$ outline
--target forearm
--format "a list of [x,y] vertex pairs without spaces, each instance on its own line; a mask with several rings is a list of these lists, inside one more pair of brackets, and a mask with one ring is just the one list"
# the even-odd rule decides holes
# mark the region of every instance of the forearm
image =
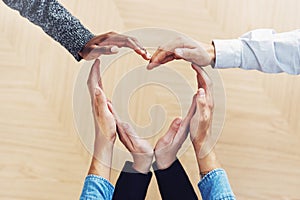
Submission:
[[214,152],[215,151],[212,151],[207,155],[205,157],[201,157],[202,155],[200,157],[200,149],[193,147],[195,148],[197,163],[198,163],[199,173],[200,175],[204,175],[215,169],[220,168],[221,166],[218,161]]
[[44,31],[46,33],[63,46],[79,61],[81,59],[78,53],[84,46],[88,41],[94,37],[94,35],[80,23],[81,22],[70,13],[60,4],[55,0],[3,0],[3,2],[13,9],[17,10],[22,16],[26,18],[33,23],[41,27]]
[[228,40],[215,40],[213,41],[215,48],[216,55],[215,68],[233,68],[237,67],[248,70],[253,69],[268,73],[276,73],[285,72],[291,74],[300,74],[300,30],[283,33],[276,33],[270,29],[258,29],[245,34],[238,39]]
[[113,151],[113,144],[102,139],[101,141],[96,134],[94,151],[93,156],[89,170],[88,175],[85,180],[84,185],[80,199],[82,200],[91,199],[112,199],[114,189],[113,185],[109,182],[110,178],[111,166]]
[[80,198],[80,200],[95,199],[112,199],[113,194],[114,190],[114,186],[106,179],[100,176],[95,175],[91,174],[86,177]]
[[235,197],[230,185],[226,172],[222,169],[218,168],[208,173],[198,184],[199,189],[202,197],[202,199],[227,200],[235,200]]
[[190,199],[188,200],[198,199],[196,194],[190,181],[183,167],[177,158],[168,168],[164,169],[160,169],[157,164],[157,162],[156,161],[153,165],[153,169],[155,170],[155,174],[158,184],[160,192],[162,199]]
[[95,141],[94,152],[90,167],[88,174],[92,174],[100,176],[108,180],[110,180],[111,167],[112,163],[113,149],[113,145],[115,145],[111,142],[109,142],[102,138],[98,138],[96,135]]
[[199,158],[200,153],[198,153],[199,149],[194,147],[196,152],[196,156],[198,164],[200,175],[202,180],[199,182],[198,186],[203,199],[214,199],[219,200],[223,199],[230,200],[235,199],[235,197],[233,193],[227,176],[226,173],[221,167],[218,161],[214,152],[215,151],[211,151],[208,155],[203,158]]
[[133,163],[127,161],[124,166],[120,175],[117,181],[115,190],[113,195],[113,199],[115,200],[122,199],[137,199],[135,200],[142,199],[140,200],[145,199],[148,187],[151,180],[152,175],[151,171],[145,174],[137,171],[133,168]]

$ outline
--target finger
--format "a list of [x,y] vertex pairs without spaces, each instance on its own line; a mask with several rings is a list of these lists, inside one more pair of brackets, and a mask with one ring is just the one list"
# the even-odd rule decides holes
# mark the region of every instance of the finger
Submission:
[[205,114],[205,107],[207,103],[206,98],[205,90],[202,88],[200,88],[197,93],[196,100],[197,98],[196,114],[198,114],[204,116]]
[[205,75],[202,68],[197,66],[193,64],[192,63],[192,68],[196,71],[197,75],[197,78],[198,88],[203,88],[206,92],[207,90],[207,85],[204,75]]
[[[87,82],[88,88],[90,93],[91,99],[94,99],[94,91],[97,86],[102,87],[100,72],[100,60],[98,59],[96,59],[91,68]],[[101,85],[98,84],[101,83]]]
[[207,74],[202,68],[192,64],[192,68],[196,71],[197,75],[198,88],[203,88],[205,91],[207,100],[210,106],[212,107],[214,106],[213,93],[213,87],[212,82],[208,75]]
[[95,96],[97,103],[99,112],[105,111],[109,111],[108,108],[107,103],[107,99],[103,91],[100,87],[96,87],[95,90]]
[[126,140],[128,140],[127,135],[125,133],[124,127],[122,125],[123,123],[120,118],[113,106],[111,102],[109,100],[107,103],[109,111],[111,112],[114,117],[116,121],[117,131],[119,137],[123,144],[124,144],[124,140],[125,141],[129,142]]
[[166,143],[170,143],[172,141],[176,134],[179,128],[182,121],[180,118],[177,118],[173,120],[169,127],[168,131],[166,133],[162,138]]
[[150,60],[151,58],[151,54],[147,52],[147,51],[140,43],[136,38],[130,37],[129,40],[129,45],[132,46],[135,52],[140,55],[146,60]]
[[109,100],[107,103],[109,111],[111,112],[115,119],[116,120],[117,130],[118,135],[121,141],[128,149],[133,147],[132,144],[132,143],[127,133],[128,132],[127,130],[130,125],[128,123],[122,122],[116,111],[113,106],[111,102]]
[[110,101],[108,101],[107,104],[110,111],[114,117],[117,123],[121,123],[121,120],[115,109]]
[[175,59],[174,54],[173,52],[162,50],[157,50],[152,56],[152,57],[147,67],[148,70],[150,70],[154,68],[160,66],[158,65],[164,64],[171,61]]
[[121,141],[124,145],[130,152],[134,149],[134,145],[132,141],[127,132],[128,132],[128,130],[129,124],[125,122],[117,122],[117,126],[119,131],[118,130],[118,135]]
[[94,88],[95,88],[100,77],[100,60],[98,59],[96,59],[92,66],[91,70],[90,71],[87,83],[90,85],[94,86]]
[[192,103],[186,116],[182,121],[177,133],[176,138],[174,140],[178,143],[183,143],[186,138],[187,135],[189,131],[189,127],[190,121],[192,118],[196,110],[196,95],[194,95],[193,98]]
[[182,126],[185,127],[189,125],[189,122],[195,113],[196,109],[196,107],[197,101],[196,103],[197,98],[197,94],[196,93],[193,97],[191,105],[187,114],[183,121]]

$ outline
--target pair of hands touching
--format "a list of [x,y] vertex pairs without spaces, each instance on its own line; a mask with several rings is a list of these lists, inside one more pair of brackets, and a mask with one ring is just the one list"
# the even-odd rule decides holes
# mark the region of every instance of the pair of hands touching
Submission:
[[[101,55],[114,54],[118,52],[118,48],[123,47],[131,48],[145,59],[150,61],[146,69],[152,69],[160,65],[171,61],[175,59],[183,59],[192,63],[192,68],[197,72],[198,90],[194,97],[187,116],[183,119],[178,118],[174,119],[165,135],[159,139],[154,148],[145,140],[139,137],[131,125],[121,120],[114,109],[112,104],[106,97],[102,89],[102,84],[100,74],[100,61],[97,59],[93,65],[88,80],[88,86],[91,98],[94,117],[96,135],[95,140],[94,156],[90,170],[91,173],[102,171],[106,174],[110,172],[109,167],[112,161],[112,152],[117,133],[124,146],[131,152],[134,161],[133,168],[137,171],[143,173],[148,173],[152,164],[154,155],[158,169],[165,169],[172,165],[176,158],[177,153],[186,139],[189,131],[192,142],[195,150],[198,163],[202,160],[203,156],[201,150],[207,136],[210,135],[213,110],[214,107],[210,80],[199,66],[206,66],[213,63],[214,59],[214,50],[213,45],[207,45],[182,37],[168,43],[158,48],[151,58],[150,54],[144,49],[136,39],[128,36],[118,34],[113,32],[110,32],[96,37],[89,41],[79,54],[86,60],[96,59]],[[98,161],[104,162],[104,165]]]
[[201,43],[185,37],[181,36],[159,47],[157,51],[152,56],[142,46],[137,39],[132,37],[120,34],[113,32],[109,32],[104,34],[96,36],[89,41],[78,54],[85,60],[92,60],[97,58],[102,55],[107,55],[114,54],[118,53],[118,48],[125,47],[133,49],[136,53],[140,55],[146,60],[150,60],[149,64],[147,67],[149,70],[176,59],[183,59],[196,65],[201,67],[213,64],[215,59],[215,50],[213,44],[209,44]]

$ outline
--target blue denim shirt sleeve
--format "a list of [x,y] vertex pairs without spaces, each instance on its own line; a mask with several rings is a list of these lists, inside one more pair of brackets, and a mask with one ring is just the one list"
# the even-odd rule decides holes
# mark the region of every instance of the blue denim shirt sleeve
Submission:
[[198,184],[199,189],[201,193],[202,197],[203,200],[235,200],[235,197],[229,183],[226,173],[223,169],[216,169],[206,174],[203,178]]
[[80,198],[80,200],[111,200],[113,195],[114,189],[114,187],[109,181],[102,177],[95,175],[88,175],[85,180],[84,185]]

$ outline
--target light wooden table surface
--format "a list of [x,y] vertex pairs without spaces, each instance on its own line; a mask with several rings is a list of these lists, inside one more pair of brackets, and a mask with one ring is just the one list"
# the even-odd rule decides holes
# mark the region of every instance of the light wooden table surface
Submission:
[[[74,84],[83,62],[78,63],[58,44],[27,20],[1,2],[0,7],[0,185],[0,199],[78,199],[89,164],[90,156],[79,139],[74,122],[72,102]],[[217,155],[223,167],[227,172],[234,191],[238,199],[300,199],[300,125],[299,121],[300,77],[283,74],[269,75],[253,71],[243,71],[239,69],[219,70],[223,81],[226,94],[226,118],[222,134],[216,148]],[[258,28],[273,28],[279,32],[287,31],[299,28],[300,20],[300,2],[296,0],[223,0],[194,0],[182,1],[108,0],[70,1],[62,0],[61,2],[95,34],[113,30],[121,32],[144,27],[158,27],[176,30],[203,42],[209,42],[215,38],[223,39],[236,38],[247,31]],[[150,120],[139,112],[155,100],[143,101],[156,90],[151,89],[146,92],[141,91],[134,96],[136,106],[131,106],[132,117],[139,123],[145,124]],[[198,171],[191,147],[180,158],[198,194],[197,184],[199,180]],[[162,95],[163,102],[173,102],[166,107],[168,114],[166,121],[166,127],[172,118],[178,115],[178,106],[171,95]],[[148,199],[160,199],[154,176],[148,191]],[[109,91],[109,85],[117,78],[107,75],[104,79]],[[115,183],[119,172],[113,171],[111,182]],[[116,74],[121,73],[120,69],[116,69],[108,73]],[[161,95],[166,91],[161,90]]]

